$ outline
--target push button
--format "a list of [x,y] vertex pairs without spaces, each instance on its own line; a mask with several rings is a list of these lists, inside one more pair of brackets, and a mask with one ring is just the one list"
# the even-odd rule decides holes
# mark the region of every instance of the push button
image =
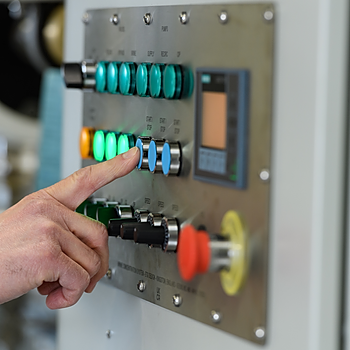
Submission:
[[153,173],[161,173],[162,171],[162,164],[161,157],[163,148],[165,141],[162,139],[152,139],[149,146],[148,157],[149,170]]
[[121,64],[120,62],[111,62],[108,64],[107,73],[107,88],[108,92],[113,94],[117,94],[119,93],[118,88],[119,72],[119,68]]
[[181,277],[186,281],[190,281],[198,274],[209,272],[220,272],[220,277],[222,286],[225,293],[232,296],[238,293],[244,283],[247,271],[247,256],[246,233],[246,228],[240,216],[237,212],[231,210],[225,214],[221,223],[221,230],[220,234],[210,234],[204,230],[197,230],[191,225],[187,225],[181,229],[177,258],[178,266]]
[[135,88],[136,64],[132,62],[125,62],[120,66],[119,73],[119,89],[122,95],[133,95],[135,92]]
[[169,176],[175,176],[179,174],[181,166],[181,148],[179,143],[177,142],[169,142],[169,141],[164,144],[161,157],[162,169],[164,175]]
[[150,95],[149,88],[149,80],[151,64],[149,63],[142,63],[138,66],[136,74],[136,86],[137,94],[140,96],[145,97]]
[[96,91],[100,92],[102,93],[108,91],[106,90],[107,78],[107,68],[108,62],[104,61],[102,61],[97,64],[95,76],[96,85],[95,87]]
[[139,136],[136,142],[136,147],[138,147],[140,152],[140,157],[139,162],[137,165],[137,169],[142,170],[149,170],[148,159],[148,155],[149,147],[151,140],[151,138],[149,137],[145,137]]
[[180,66],[175,64],[170,64],[165,67],[163,83],[164,97],[168,99],[180,99],[182,92],[182,70]]
[[156,98],[161,98],[164,96],[163,91],[163,78],[164,64],[153,64],[151,68],[150,75],[150,93],[151,97]]

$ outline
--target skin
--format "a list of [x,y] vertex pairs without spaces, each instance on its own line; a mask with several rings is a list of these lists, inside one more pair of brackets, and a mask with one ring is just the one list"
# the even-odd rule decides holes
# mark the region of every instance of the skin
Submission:
[[90,293],[107,271],[109,254],[108,247],[108,234],[105,226],[74,211],[82,202],[100,188],[116,179],[129,173],[134,169],[139,160],[139,152],[136,147],[108,161],[81,169],[65,179],[52,186],[29,195],[12,207],[0,215],[0,304],[16,298],[35,288],[43,295],[47,295],[46,304],[51,309],[65,308],[74,305],[80,298],[84,292]]

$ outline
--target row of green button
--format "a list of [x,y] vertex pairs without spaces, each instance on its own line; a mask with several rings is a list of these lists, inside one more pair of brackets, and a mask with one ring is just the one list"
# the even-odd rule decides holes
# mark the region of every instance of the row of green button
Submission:
[[118,155],[127,151],[131,148],[135,146],[135,137],[131,134],[112,131],[101,130],[97,130],[94,135],[93,144],[93,155],[96,161],[100,161],[107,160],[111,159]]
[[193,76],[191,71],[179,65],[175,64],[143,63],[137,64],[133,62],[114,62],[98,61],[95,77],[96,83],[96,91],[104,93],[107,92],[114,94],[131,95],[137,94],[143,97],[147,97],[173,99],[177,99],[189,97],[192,93],[193,89]]

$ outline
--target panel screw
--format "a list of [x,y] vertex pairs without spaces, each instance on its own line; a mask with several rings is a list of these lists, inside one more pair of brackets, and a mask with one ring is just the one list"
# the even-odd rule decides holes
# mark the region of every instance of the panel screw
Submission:
[[189,19],[189,17],[187,13],[188,12],[182,12],[181,14],[180,12],[179,19],[181,24],[187,24]]
[[107,338],[110,339],[113,333],[113,331],[109,330],[107,330],[106,333]]
[[220,313],[214,310],[212,310],[211,313],[211,317],[213,322],[216,323],[220,323],[222,316]]
[[89,13],[87,12],[85,12],[82,17],[82,21],[84,24],[88,24],[90,19]]
[[146,288],[146,283],[144,281],[140,280],[137,285],[137,288],[139,292],[144,292]]
[[113,278],[112,277],[112,269],[109,268],[106,273],[106,277],[109,279]]
[[112,24],[117,25],[119,23],[119,19],[117,14],[115,14],[111,16],[110,21]]
[[256,337],[260,339],[264,338],[265,336],[265,329],[261,327],[257,328],[256,328],[254,332]]
[[225,24],[228,22],[228,15],[226,11],[222,11],[219,15],[219,19],[220,23]]
[[260,178],[263,182],[267,182],[269,180],[270,176],[269,170],[267,169],[262,169],[260,172],[259,176]]
[[182,298],[179,294],[175,294],[172,299],[173,299],[173,302],[174,306],[178,307],[181,306],[182,302]]
[[143,16],[143,20],[146,25],[150,25],[152,21],[152,17],[151,13],[147,13]]
[[265,10],[265,11],[263,15],[263,18],[267,21],[272,21],[274,17],[274,13],[272,9],[269,9]]

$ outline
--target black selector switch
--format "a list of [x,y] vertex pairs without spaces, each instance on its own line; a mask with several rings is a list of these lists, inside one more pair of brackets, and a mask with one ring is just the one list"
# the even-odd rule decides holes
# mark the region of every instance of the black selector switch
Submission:
[[163,245],[165,238],[165,232],[163,227],[159,226],[160,227],[151,226],[148,224],[140,226],[134,228],[134,239],[135,243],[145,244],[152,245]]
[[61,67],[61,73],[63,77],[65,84],[67,88],[73,88],[87,90],[94,90],[96,83],[95,79],[96,67],[95,61],[85,60],[80,63],[64,63]]
[[[149,227],[151,226],[147,223],[133,222],[122,222],[120,226],[120,235],[123,240],[134,240],[134,231],[135,229],[139,229],[143,226]],[[137,221],[136,218],[135,221]]]
[[82,89],[83,87],[83,76],[81,68],[81,65],[78,63],[67,63],[62,66],[62,72],[67,89],[68,88],[75,88]]
[[[121,226],[126,223],[137,223],[137,219],[135,218],[115,218],[117,219],[113,219],[109,220],[108,227],[108,235],[110,236],[114,236],[116,237],[121,236]],[[132,237],[129,239],[133,239],[133,235]],[[126,238],[121,237],[124,239]]]

